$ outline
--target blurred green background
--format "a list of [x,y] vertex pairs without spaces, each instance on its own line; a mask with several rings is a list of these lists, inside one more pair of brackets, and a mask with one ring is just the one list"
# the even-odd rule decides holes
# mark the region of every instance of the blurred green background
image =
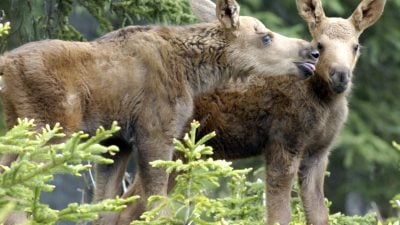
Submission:
[[[399,169],[400,155],[392,146],[392,141],[400,140],[400,80],[400,0],[388,0],[384,13],[381,19],[361,36],[362,52],[355,74],[353,93],[350,100],[350,114],[345,129],[341,132],[334,150],[331,155],[329,168],[330,174],[326,181],[325,190],[327,196],[333,203],[331,208],[332,212],[340,211],[350,214],[362,214],[372,210],[386,217],[394,214],[388,202],[395,194],[400,192],[400,173]],[[189,13],[187,0],[88,0],[84,1],[64,0],[1,0],[0,5],[2,22],[10,21],[12,28],[9,36],[0,40],[0,53],[30,41],[54,38],[69,40],[91,40],[109,31],[126,25],[151,23],[166,24],[182,24],[194,22],[195,18]],[[298,15],[294,0],[240,0],[242,15],[251,15],[263,21],[268,28],[286,35],[310,39],[306,25]],[[323,0],[326,16],[348,17],[360,1],[356,0]],[[260,159],[251,159],[236,163],[240,166],[261,166]],[[0,125],[3,133],[5,125]]]

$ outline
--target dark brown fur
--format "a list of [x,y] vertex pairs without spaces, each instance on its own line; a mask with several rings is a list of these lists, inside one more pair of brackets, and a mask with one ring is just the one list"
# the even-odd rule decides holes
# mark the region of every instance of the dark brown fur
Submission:
[[[102,144],[108,145],[112,144],[120,146],[120,152],[113,157],[114,165],[98,165],[96,169],[96,184],[95,201],[113,197],[121,194],[120,184],[130,155],[134,149],[138,152],[137,160],[139,171],[130,189],[141,196],[139,202],[129,206],[129,210],[119,215],[106,214],[100,219],[99,224],[127,224],[133,219],[138,218],[146,207],[147,197],[154,194],[166,194],[168,176],[164,171],[150,167],[149,162],[159,159],[170,160],[173,155],[172,138],[180,136],[185,125],[193,110],[193,99],[200,94],[209,91],[230,78],[237,78],[251,73],[271,75],[294,73],[300,76],[306,75],[294,62],[316,62],[311,55],[311,45],[304,41],[283,37],[268,30],[256,18],[240,17],[234,13],[230,19],[220,18],[220,23],[216,22],[180,27],[128,27],[108,34],[93,42],[71,42],[56,40],[49,40],[29,43],[5,54],[0,59],[0,69],[2,76],[2,98],[5,111],[7,127],[11,128],[19,117],[35,118],[39,130],[45,124],[54,124],[59,121],[67,134],[80,130],[93,134],[100,125],[108,126],[114,121],[118,121],[121,131]],[[0,164],[8,166],[16,159],[17,155],[7,155],[2,157]],[[266,35],[274,36],[274,42],[269,45],[263,45],[262,38]],[[225,10],[229,5],[222,6],[220,10]]]
[[268,77],[252,76],[247,83],[232,82],[219,89],[214,93],[203,95],[195,99],[195,119],[202,122],[200,137],[212,131],[217,131],[217,137],[207,143],[214,147],[214,158],[237,159],[253,156],[263,155],[266,163],[267,206],[268,210],[267,215],[268,224],[274,224],[278,222],[282,225],[290,223],[290,198],[294,177],[298,175],[301,191],[301,196],[308,224],[319,225],[328,225],[328,211],[324,204],[324,194],[323,190],[324,176],[328,161],[329,150],[347,118],[348,108],[347,96],[351,88],[352,73],[359,54],[354,46],[358,44],[358,38],[364,29],[374,23],[381,15],[385,2],[384,0],[363,0],[350,19],[334,18],[326,18],[320,0],[296,0],[299,12],[308,23],[313,37],[313,43],[320,46],[321,57],[317,65],[317,74],[301,82],[293,77]]

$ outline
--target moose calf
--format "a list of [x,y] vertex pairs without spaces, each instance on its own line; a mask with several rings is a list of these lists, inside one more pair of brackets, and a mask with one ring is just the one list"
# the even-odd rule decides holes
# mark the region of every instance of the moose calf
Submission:
[[[347,100],[351,87],[352,72],[359,56],[359,46],[358,39],[363,30],[375,23],[383,12],[386,0],[363,0],[348,19],[326,17],[320,0],[296,0],[299,13],[307,22],[313,39],[312,44],[318,47],[321,55],[316,68],[316,74],[301,82],[292,76],[271,77],[255,75],[250,77],[248,83],[231,82],[220,88],[214,93],[202,95],[195,99],[195,118],[202,123],[200,136],[215,130],[218,135],[208,143],[214,147],[214,158],[235,159],[263,155],[266,162],[267,221],[270,225],[277,223],[284,225],[290,223],[290,198],[294,176],[298,176],[301,189],[300,193],[308,225],[328,225],[328,211],[324,204],[323,184],[330,149],[337,135],[347,118],[348,104]],[[198,4],[209,5],[208,0],[198,1]],[[198,14],[203,12],[196,10]]]
[[[171,160],[173,156],[172,137],[179,137],[193,111],[193,99],[200,94],[210,91],[230,78],[234,79],[252,74],[263,76],[294,74],[303,77],[310,76],[315,68],[314,64],[318,55],[307,42],[284,37],[270,31],[257,19],[250,17],[239,17],[239,7],[235,1],[224,1],[220,0],[216,11],[219,21],[186,26],[169,27],[165,26],[127,27],[108,34],[97,40],[90,42],[72,42],[57,40],[48,40],[29,43],[7,53],[0,57],[0,73],[3,81],[1,94],[8,129],[14,125],[18,117],[34,118],[40,130],[45,124],[54,124],[59,121],[67,134],[80,130],[93,134],[99,126],[108,126],[114,121],[118,121],[121,131],[102,144],[119,146],[120,150],[113,158],[114,165],[97,165],[95,199],[100,200],[122,194],[120,184],[130,155],[133,150],[137,151],[138,173],[130,189],[141,196],[139,202],[129,206],[129,213],[122,213],[121,216],[106,214],[97,223],[102,224],[127,224],[133,219],[138,218],[145,209],[147,197],[154,194],[166,194],[168,178],[168,174],[161,170],[150,166],[149,162],[159,159]],[[1,165],[9,166],[18,156],[6,155],[1,158]]]

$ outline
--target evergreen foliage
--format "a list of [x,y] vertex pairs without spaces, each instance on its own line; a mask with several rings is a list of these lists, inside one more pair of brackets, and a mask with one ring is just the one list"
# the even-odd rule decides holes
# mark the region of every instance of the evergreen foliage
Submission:
[[1,23],[0,24],[0,38],[9,34],[10,27],[10,23],[8,22],[4,23],[5,24]]
[[0,49],[5,46],[4,40],[7,35],[8,35],[11,28],[10,23],[11,22],[5,22],[4,23],[3,18],[0,17]]
[[25,42],[50,38],[68,40],[85,40],[87,39],[75,26],[71,25],[70,19],[77,12],[90,14],[97,24],[97,36],[122,27],[133,24],[150,22],[155,23],[170,23],[179,24],[192,22],[196,19],[190,13],[187,0],[87,0],[83,1],[65,0],[40,0],[36,1],[14,0],[10,0],[0,4],[0,9],[4,9],[7,16],[14,24],[18,24],[13,30],[15,39],[11,40],[10,46],[17,46]]
[[[154,204],[158,205],[154,209],[143,214],[142,217],[144,221],[136,221],[131,224],[135,225],[158,224],[205,224],[209,225],[214,224],[248,224],[249,221],[259,221],[259,224],[265,224],[262,220],[265,210],[262,204],[262,189],[248,189],[245,176],[251,169],[235,170],[231,167],[231,163],[224,160],[214,160],[210,157],[213,153],[212,148],[203,144],[208,140],[213,137],[216,133],[210,133],[198,141],[195,140],[196,135],[196,131],[200,124],[194,120],[191,125],[190,133],[185,135],[182,141],[174,139],[175,148],[184,158],[183,160],[179,159],[175,161],[159,161],[151,162],[152,166],[165,169],[169,173],[175,172],[179,173],[176,178],[176,185],[168,197],[160,196],[153,196],[148,199],[149,204]],[[228,196],[222,197],[211,198],[208,190],[210,186],[219,187],[222,178],[227,179],[230,192]],[[172,216],[166,216],[158,218],[157,216],[162,210],[167,210],[172,213]]]
[[[4,136],[0,137],[0,154],[16,153],[20,155],[19,159],[9,167],[1,167],[3,172],[0,176],[0,221],[13,211],[24,211],[30,213],[29,224],[42,225],[55,224],[61,220],[78,221],[95,219],[100,212],[109,211],[118,211],[124,208],[126,204],[136,200],[136,196],[126,199],[116,199],[106,200],[96,204],[81,204],[74,203],[62,210],[54,210],[39,201],[42,191],[52,191],[55,187],[48,184],[56,173],[68,173],[79,176],[81,172],[91,168],[85,162],[90,161],[94,163],[112,163],[112,160],[102,157],[104,153],[114,154],[117,150],[115,146],[105,147],[97,143],[107,138],[119,129],[114,122],[110,130],[98,129],[95,136],[89,138],[81,132],[76,133],[64,143],[58,144],[47,144],[49,140],[64,137],[58,124],[51,128],[47,126],[38,134],[32,131],[35,126],[32,120],[19,120],[19,124],[12,129]],[[206,141],[215,136],[215,133],[209,134],[199,140],[195,140],[198,122],[192,122],[190,133],[185,135],[182,141],[174,140],[175,149],[184,157],[175,161],[159,161],[151,162],[153,166],[165,169],[169,173],[177,172],[176,185],[169,196],[151,196],[148,200],[149,204],[157,206],[151,210],[144,213],[141,221],[133,221],[132,225],[158,225],[188,224],[211,225],[257,225],[265,224],[264,184],[258,180],[254,182],[247,181],[246,176],[252,169],[235,170],[231,167],[231,163],[224,160],[215,160],[211,159],[213,151],[211,147],[205,145]],[[375,214],[369,214],[363,217],[357,216],[351,217],[338,213],[330,215],[330,225],[375,225],[377,219]],[[292,199],[292,220],[291,225],[305,225],[305,217],[301,206],[299,196]],[[225,182],[227,189],[223,196],[214,195],[215,189]],[[160,212],[167,210],[171,213],[167,216],[158,216]],[[387,224],[398,225],[399,220],[394,218]],[[295,186],[295,196],[299,189]],[[392,203],[397,204],[397,196]]]
[[114,122],[110,130],[98,129],[95,136],[91,137],[81,132],[76,133],[64,143],[58,144],[47,144],[51,139],[64,137],[61,128],[58,124],[51,128],[47,126],[39,133],[32,131],[35,127],[33,120],[19,120],[17,125],[13,128],[4,136],[0,137],[0,154],[18,154],[19,158],[9,167],[1,166],[0,183],[0,222],[12,211],[22,211],[30,213],[29,224],[42,225],[56,224],[59,220],[79,221],[84,220],[94,220],[100,212],[109,211],[118,211],[124,208],[127,203],[134,201],[137,197],[134,196],[127,199],[122,199],[106,200],[96,204],[81,204],[73,203],[63,210],[55,210],[40,202],[40,196],[42,192],[50,192],[56,188],[48,183],[53,179],[54,174],[66,173],[78,176],[84,171],[90,169],[90,165],[85,162],[89,161],[95,163],[112,163],[112,160],[103,157],[102,154],[107,153],[112,154],[119,150],[114,146],[105,147],[97,143],[109,137],[119,129]]

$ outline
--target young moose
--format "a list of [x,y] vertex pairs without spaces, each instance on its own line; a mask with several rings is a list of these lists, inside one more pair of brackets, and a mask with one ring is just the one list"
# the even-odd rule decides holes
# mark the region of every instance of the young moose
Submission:
[[[233,82],[211,94],[205,94],[195,100],[195,113],[194,117],[202,122],[202,128],[199,137],[215,130],[218,136],[207,143],[214,147],[214,158],[235,159],[260,155],[264,155],[267,169],[267,221],[270,225],[277,223],[284,225],[290,223],[290,201],[293,179],[298,174],[301,191],[301,196],[308,224],[317,225],[328,225],[328,211],[324,204],[323,184],[330,148],[347,117],[348,109],[347,97],[350,92],[352,73],[359,55],[359,46],[358,39],[363,30],[375,23],[383,12],[386,0],[363,0],[348,19],[326,17],[320,0],[296,0],[299,13],[307,22],[313,38],[312,43],[319,48],[321,56],[316,68],[316,75],[302,81],[290,76],[273,77],[259,76],[252,76],[247,84]],[[206,18],[203,14],[200,18]]]
[[[114,165],[98,165],[96,169],[96,187],[95,199],[100,200],[121,194],[120,184],[129,156],[134,149],[138,152],[137,162],[139,171],[131,188],[141,195],[141,201],[130,206],[130,215],[123,214],[119,220],[112,215],[106,215],[98,223],[103,224],[125,224],[134,218],[138,218],[145,209],[147,197],[154,194],[166,194],[168,175],[164,171],[150,167],[149,162],[159,159],[170,160],[173,156],[172,137],[179,137],[193,110],[193,99],[200,94],[209,91],[230,78],[238,78],[247,74],[272,75],[295,74],[301,77],[312,75],[318,53],[312,49],[310,44],[304,41],[284,37],[270,31],[257,19],[249,17],[239,17],[239,7],[235,1],[218,1],[217,16],[220,21],[180,27],[127,27],[111,33],[95,41],[86,43],[51,40],[30,43],[9,52],[0,57],[0,72],[3,82],[2,97],[6,118],[7,127],[11,128],[19,117],[35,118],[39,130],[45,124],[61,123],[67,133],[82,130],[92,135],[100,125],[108,126],[114,121],[118,121],[122,130],[103,144],[109,145],[113,144],[120,147],[120,152],[113,157]],[[8,166],[16,159],[17,155],[5,155],[0,164]]]

